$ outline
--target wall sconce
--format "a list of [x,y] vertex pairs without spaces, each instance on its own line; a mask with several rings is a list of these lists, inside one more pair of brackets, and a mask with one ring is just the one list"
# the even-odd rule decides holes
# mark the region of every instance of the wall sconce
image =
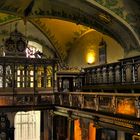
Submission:
[[86,60],[88,64],[93,64],[95,61],[95,53],[93,49],[90,49],[87,53]]

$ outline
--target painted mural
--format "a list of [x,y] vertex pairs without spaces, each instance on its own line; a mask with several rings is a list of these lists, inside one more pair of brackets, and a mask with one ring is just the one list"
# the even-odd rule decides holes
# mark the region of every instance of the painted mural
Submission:
[[8,14],[0,13],[0,24],[3,24],[7,22],[8,20],[8,22],[12,21],[16,19],[18,19],[18,17],[17,16]]
[[140,24],[137,23],[140,23],[140,19],[139,8],[137,5],[138,4],[133,1],[132,3],[132,0],[93,0],[95,1],[101,5],[105,7],[110,10],[116,14],[128,23],[135,31],[138,35],[140,38]]

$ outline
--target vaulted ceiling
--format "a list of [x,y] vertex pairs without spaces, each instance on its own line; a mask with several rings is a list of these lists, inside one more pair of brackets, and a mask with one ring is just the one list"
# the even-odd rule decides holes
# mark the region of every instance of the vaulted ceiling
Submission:
[[[50,50],[55,52],[63,61],[67,56],[67,52],[70,46],[71,45],[66,45],[72,40],[74,35],[80,35],[85,32],[93,28],[103,33],[108,35],[118,41],[121,45],[126,51],[130,51],[135,49],[140,50],[140,4],[139,0],[79,0],[73,0],[70,2],[67,0],[8,0],[0,0],[0,25],[3,26],[9,24],[18,20],[23,19],[24,23],[28,23],[32,24],[48,39],[49,45]],[[39,38],[38,32],[34,33],[34,35]],[[28,29],[30,25],[28,25],[27,28]],[[3,34],[2,30],[0,33]]]

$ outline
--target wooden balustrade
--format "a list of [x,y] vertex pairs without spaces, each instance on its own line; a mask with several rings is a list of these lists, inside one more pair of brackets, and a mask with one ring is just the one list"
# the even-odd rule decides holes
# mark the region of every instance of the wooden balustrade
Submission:
[[120,62],[116,63],[115,63],[103,65],[96,66],[88,68],[85,68],[85,81],[84,85],[92,85],[107,84],[121,83],[121,69],[122,71],[120,64]]
[[54,105],[54,94],[50,93],[46,93],[48,94],[12,94],[4,95],[0,95],[0,107],[4,107],[2,106],[8,107],[23,106],[24,106],[25,109],[26,107],[27,106],[33,106],[31,107],[37,106],[46,105],[47,108],[47,105],[52,106]]
[[3,88],[13,88],[13,90],[16,88],[34,88],[32,89],[39,88],[46,88],[53,87],[54,85],[54,79],[53,72],[55,68],[55,64],[56,64],[55,60],[39,58],[22,58],[4,57],[0,57],[0,89]]
[[38,107],[43,105],[45,105],[46,109],[48,106],[56,107],[54,106],[61,106],[69,108],[72,108],[80,110],[94,111],[107,114],[108,113],[114,115],[131,116],[131,117],[140,118],[140,94],[136,94],[128,93],[130,94],[118,93],[114,93],[116,94],[110,93],[103,93],[83,92],[68,92],[63,93],[57,92],[58,93],[32,94],[14,94],[0,95],[0,107],[6,106],[9,107],[24,106],[25,109],[27,107],[25,106]]
[[[106,85],[108,85],[108,87],[112,85],[139,85],[140,83],[140,56],[138,56],[136,57],[128,58],[120,60],[118,62],[107,64],[95,66],[89,67],[84,69],[84,74],[82,71],[82,75],[84,75],[84,81],[82,85],[82,89],[85,89],[86,86],[89,92],[90,88],[91,87],[95,87],[101,85],[101,86]],[[139,89],[138,87],[137,89]]]
[[[118,93],[112,94],[114,93],[104,93],[80,92],[75,92],[65,93],[61,92],[63,93],[55,93],[56,98],[59,94],[59,98],[57,98],[57,101],[56,104],[59,105],[66,107],[81,109],[87,110],[91,110],[104,113],[115,114],[127,116],[131,116],[133,117],[140,118],[140,94],[128,94]],[[62,99],[62,103],[61,102]],[[61,104],[59,104],[60,102]]]

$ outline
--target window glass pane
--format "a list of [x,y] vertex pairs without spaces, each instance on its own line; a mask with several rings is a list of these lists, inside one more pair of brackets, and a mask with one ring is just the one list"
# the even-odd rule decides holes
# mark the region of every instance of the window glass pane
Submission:
[[40,111],[31,111],[27,112],[18,112],[15,117],[15,140],[40,140]]

